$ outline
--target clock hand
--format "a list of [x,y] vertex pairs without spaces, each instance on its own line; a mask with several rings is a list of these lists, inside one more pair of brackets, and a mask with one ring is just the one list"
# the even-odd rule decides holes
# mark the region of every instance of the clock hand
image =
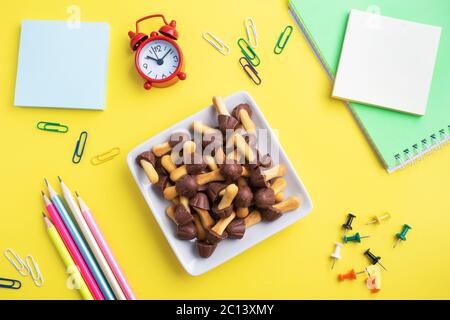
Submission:
[[160,59],[163,60],[164,60],[167,55],[173,50],[171,49]]
[[158,60],[150,56],[146,56],[145,59],[149,60],[150,59],[155,61],[159,61]]

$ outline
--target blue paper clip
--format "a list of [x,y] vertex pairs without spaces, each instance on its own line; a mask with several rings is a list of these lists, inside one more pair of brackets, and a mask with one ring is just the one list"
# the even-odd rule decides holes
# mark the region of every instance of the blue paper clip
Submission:
[[255,67],[259,66],[261,61],[260,60],[256,53],[253,49],[247,42],[245,39],[241,38],[240,38],[237,43],[241,50],[244,55],[251,64]]
[[81,133],[77,142],[76,145],[72,160],[72,161],[74,164],[78,164],[81,162],[85,149],[88,137],[88,133],[85,131]]
[[21,288],[21,282],[18,280],[2,278],[0,278],[0,288],[10,289],[17,290]]
[[38,122],[36,126],[37,128],[38,129],[43,131],[61,133],[66,133],[69,131],[69,127],[65,125],[59,124],[61,123],[47,122]]
[[[293,27],[291,26],[287,26],[281,34],[278,40],[274,49],[274,53],[278,55],[282,53],[288,41],[291,36],[293,31]],[[284,41],[282,43],[282,41],[284,37]]]

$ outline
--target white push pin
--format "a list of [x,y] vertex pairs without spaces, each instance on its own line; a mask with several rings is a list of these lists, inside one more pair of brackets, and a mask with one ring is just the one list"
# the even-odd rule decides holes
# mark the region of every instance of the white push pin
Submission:
[[333,269],[337,260],[342,258],[341,255],[341,251],[342,243],[336,242],[335,245],[336,245],[335,250],[331,255],[332,259],[333,257],[333,262],[331,270],[332,269]]

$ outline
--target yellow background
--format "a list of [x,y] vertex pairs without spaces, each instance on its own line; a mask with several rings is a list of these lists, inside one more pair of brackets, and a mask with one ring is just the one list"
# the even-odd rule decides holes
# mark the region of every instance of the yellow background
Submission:
[[[0,289],[0,299],[79,299],[79,294],[66,288],[65,268],[46,234],[41,215],[43,207],[40,196],[44,176],[57,187],[56,175],[61,175],[72,189],[79,191],[91,207],[100,226],[138,297],[144,299],[194,299],[198,298],[231,299],[450,299],[450,198],[448,194],[450,177],[450,147],[445,147],[405,170],[388,175],[343,103],[330,99],[331,84],[297,27],[282,56],[272,54],[274,45],[285,25],[295,25],[288,13],[286,0],[272,1],[205,0],[201,1],[148,0],[102,1],[23,0],[3,2],[0,17],[0,67],[0,115],[1,155],[0,160],[1,194],[0,252],[10,247],[22,255],[34,254],[46,279],[43,288],[35,287],[30,278],[21,278],[2,255],[0,259],[0,276],[23,280],[23,289],[16,291]],[[212,95],[228,95],[246,89],[256,100],[273,128],[279,129],[281,142],[314,201],[314,210],[308,217],[203,276],[191,277],[181,267],[154,219],[129,172],[125,160],[128,151],[152,136],[210,104]],[[80,6],[83,21],[105,21],[111,23],[111,38],[106,110],[102,112],[15,108],[13,104],[21,19],[67,19],[66,8],[73,4]],[[187,59],[188,80],[173,87],[146,92],[134,68],[127,32],[133,29],[135,20],[150,13],[164,13],[168,19],[177,19],[181,47]],[[245,37],[244,18],[253,17],[259,34],[260,46],[257,50],[263,60],[259,70],[264,83],[258,87],[252,84],[238,65],[239,51],[236,45],[237,38]],[[390,270],[383,273],[381,293],[370,294],[362,278],[352,282],[338,283],[336,274],[355,268],[358,272],[368,263],[362,252],[369,247],[382,258],[382,263]],[[340,227],[349,211],[356,213],[355,230],[373,236],[360,244],[347,244],[342,251],[343,257],[332,272],[330,255],[342,231]],[[213,32],[232,47],[232,56],[222,56],[201,38],[204,31]],[[85,157],[80,165],[72,165],[71,158],[77,137],[85,129],[90,134]],[[63,135],[40,132],[34,127],[40,120],[61,122],[70,125],[70,134]],[[116,146],[122,149],[120,157],[102,166],[94,167],[88,162],[93,156]],[[393,235],[401,229],[403,222],[413,226],[406,242],[393,249]],[[392,219],[380,226],[363,226],[371,215],[391,211]],[[145,24],[147,33],[160,27],[160,21]]]

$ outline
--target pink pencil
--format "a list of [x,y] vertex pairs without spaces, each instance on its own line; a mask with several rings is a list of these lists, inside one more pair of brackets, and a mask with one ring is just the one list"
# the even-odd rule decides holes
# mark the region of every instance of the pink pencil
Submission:
[[128,282],[114,257],[112,252],[108,245],[95,220],[90,210],[80,196],[76,193],[81,210],[84,217],[95,239],[108,263],[116,278],[121,288],[125,295],[128,300],[137,300]]
[[63,222],[56,208],[43,191],[42,194],[45,203],[46,209],[55,227],[63,240],[63,241],[72,257],[88,287],[95,300],[104,300],[104,297],[100,289],[91,273],[80,252]]

